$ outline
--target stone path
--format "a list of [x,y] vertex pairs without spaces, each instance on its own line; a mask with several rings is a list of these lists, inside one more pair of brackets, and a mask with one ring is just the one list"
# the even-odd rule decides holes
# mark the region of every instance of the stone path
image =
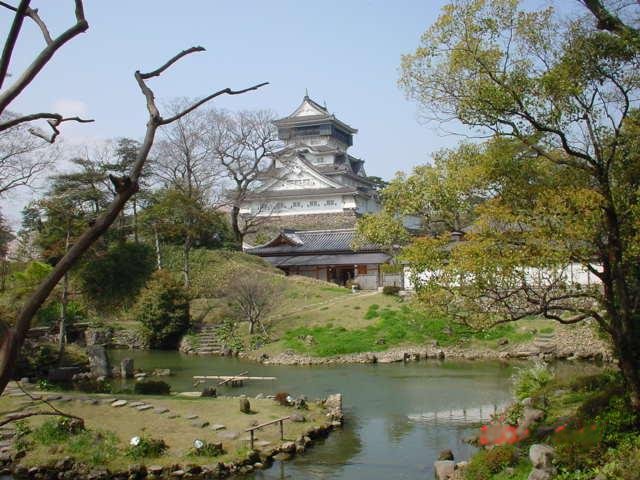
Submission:
[[222,342],[219,337],[219,332],[220,325],[210,324],[203,324],[196,336],[197,348],[196,346],[195,353],[199,355],[222,354],[224,347]]
[[533,344],[539,351],[539,352],[544,354],[556,352],[557,347],[555,335],[552,331],[551,333],[537,333]]

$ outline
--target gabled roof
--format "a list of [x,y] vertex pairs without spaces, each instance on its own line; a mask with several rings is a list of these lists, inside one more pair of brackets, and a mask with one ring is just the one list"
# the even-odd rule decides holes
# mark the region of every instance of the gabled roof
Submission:
[[[355,229],[337,229],[335,230],[318,230],[308,231],[284,230],[268,243],[247,250],[247,253],[262,255],[292,255],[296,254],[307,255],[313,253],[321,253],[325,252],[338,253],[353,253],[354,251],[352,246],[355,238]],[[374,244],[369,244],[361,247],[358,252],[381,252],[383,248]]]
[[314,116],[318,115],[323,116],[329,116],[329,113],[327,109],[311,99],[308,95],[305,95],[302,102],[298,108],[294,112],[288,116],[288,118],[295,117]]
[[281,127],[295,127],[309,125],[315,125],[327,123],[332,123],[348,133],[353,134],[358,133],[356,129],[337,119],[335,115],[329,113],[327,109],[305,95],[301,104],[293,113],[286,117],[273,121],[274,125]]

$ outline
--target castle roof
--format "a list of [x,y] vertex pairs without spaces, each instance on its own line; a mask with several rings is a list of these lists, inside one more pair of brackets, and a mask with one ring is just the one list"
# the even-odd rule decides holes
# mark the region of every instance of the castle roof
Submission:
[[[307,255],[313,253],[355,253],[353,246],[356,234],[355,229],[336,229],[334,230],[283,230],[277,236],[267,243],[247,250],[247,253],[256,254],[261,256],[270,255]],[[381,253],[382,249],[379,245],[367,244],[359,248],[358,252]]]
[[306,94],[300,105],[295,109],[293,113],[286,117],[274,121],[275,125],[280,128],[312,126],[322,124],[331,123],[350,134],[358,133],[356,129],[339,120],[324,107],[314,101]]

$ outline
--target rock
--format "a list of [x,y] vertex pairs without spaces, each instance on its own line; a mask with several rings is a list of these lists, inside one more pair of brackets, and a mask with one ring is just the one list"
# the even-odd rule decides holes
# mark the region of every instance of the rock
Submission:
[[217,397],[217,391],[215,387],[205,387],[202,391],[201,396],[204,397],[213,398]]
[[172,373],[170,369],[155,369],[152,375],[157,376],[170,376],[173,374]]
[[502,338],[498,340],[497,345],[500,346],[504,346],[508,344],[509,342],[510,341],[506,338]]
[[159,414],[163,414],[169,412],[169,409],[164,407],[161,407],[154,409],[154,413]]
[[148,472],[158,476],[162,474],[163,470],[163,467],[161,466],[156,465],[152,465],[148,467],[147,468]]
[[443,350],[439,350],[437,356],[438,359],[443,360],[445,358],[445,354]]
[[240,411],[243,413],[247,414],[251,412],[250,402],[249,401],[246,397],[247,396],[241,396],[239,400]]
[[386,339],[384,338],[380,338],[376,340],[376,344],[379,345],[385,345],[386,343]]
[[306,420],[306,419],[303,415],[298,413],[293,413],[295,414],[290,415],[289,419],[293,422],[305,422]]
[[145,411],[153,408],[153,406],[148,404],[146,404],[137,407],[135,408],[139,411]]
[[120,374],[122,378],[128,379],[133,378],[134,374],[134,360],[130,358],[126,358],[121,361],[120,366]]
[[194,420],[198,418],[198,415],[192,414],[188,415],[184,417],[186,420]]
[[111,406],[116,408],[118,407],[122,407],[128,404],[128,401],[126,400],[115,400],[111,405]]
[[282,452],[291,454],[295,452],[296,450],[296,446],[294,442],[289,441],[283,443],[280,448]]
[[553,463],[552,463],[555,452],[551,446],[543,444],[535,444],[530,447],[529,452],[529,457],[535,469],[553,469]]
[[239,436],[240,435],[236,432],[230,431],[222,431],[217,434],[219,438],[230,440],[234,440],[238,438]]
[[530,473],[528,477],[527,476],[527,480],[551,480],[553,476],[553,470],[549,470],[541,469],[534,468]]
[[311,335],[306,335],[303,340],[306,345],[310,346],[316,343],[315,340],[315,338]]
[[209,426],[210,423],[208,421],[200,420],[192,423],[191,422],[191,426],[198,428],[204,428],[208,426]]
[[135,379],[140,380],[145,379],[147,377],[147,373],[141,372],[140,373],[136,373],[134,376]]
[[437,480],[447,480],[453,475],[455,468],[455,462],[451,460],[441,460],[434,462],[434,468],[435,476]]
[[226,426],[221,424],[215,424],[210,426],[211,430],[217,431],[226,429]]
[[542,420],[545,414],[542,410],[526,407],[525,408],[521,416],[521,420],[520,425],[525,428],[529,428],[530,427],[541,420]]
[[111,371],[108,357],[104,346],[100,345],[87,346],[86,351],[89,361],[92,374],[97,377],[107,377],[110,375]]
[[449,449],[447,449],[440,452],[438,458],[439,461],[449,461],[447,460],[453,461],[454,457],[453,452]]
[[58,367],[49,369],[48,375],[47,379],[52,382],[68,382],[72,381],[75,375],[81,373],[81,369],[78,367]]
[[107,328],[87,328],[84,333],[85,337],[85,343],[87,347],[97,345],[101,346],[105,346],[110,344],[112,339],[112,330]]

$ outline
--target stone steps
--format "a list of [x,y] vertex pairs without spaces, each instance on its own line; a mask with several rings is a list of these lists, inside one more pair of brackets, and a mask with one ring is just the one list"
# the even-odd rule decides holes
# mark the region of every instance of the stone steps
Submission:
[[221,354],[224,349],[224,344],[220,341],[218,332],[220,327],[218,325],[204,324],[197,335],[197,344],[198,346],[195,353],[201,355],[210,355]]

